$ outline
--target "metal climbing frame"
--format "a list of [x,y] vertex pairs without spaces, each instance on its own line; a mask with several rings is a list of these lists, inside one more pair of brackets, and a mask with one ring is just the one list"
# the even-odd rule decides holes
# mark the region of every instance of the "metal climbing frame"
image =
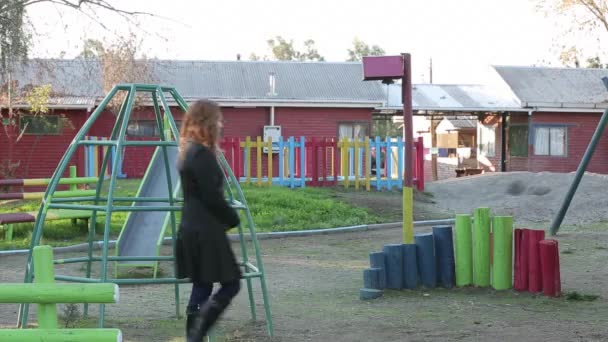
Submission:
[[[179,133],[169,107],[165,94],[169,94],[184,113],[188,107],[186,102],[173,87],[145,84],[119,84],[112,89],[78,132],[61,160],[52,177],[43,198],[34,227],[26,269],[24,283],[33,283],[33,274],[32,252],[34,247],[39,245],[43,234],[45,218],[49,209],[70,209],[89,210],[93,213],[90,221],[87,256],[55,260],[54,264],[62,264],[86,262],[86,277],[56,275],[54,279],[62,281],[90,283],[141,284],[175,284],[176,317],[180,318],[179,283],[189,283],[190,279],[177,279],[175,263],[176,234],[177,226],[175,212],[181,210],[182,199],[174,195],[169,169],[175,165],[169,165],[167,148],[178,146]],[[171,231],[173,246],[173,256],[109,256],[108,245],[112,214],[116,212],[134,212],[137,211],[158,211],[170,213]],[[240,263],[247,286],[252,319],[256,320],[255,300],[253,293],[252,279],[256,278],[260,280],[268,334],[273,336],[272,318],[264,270],[258,240],[250,211],[240,186],[222,153],[218,153],[218,160],[225,174],[226,194],[231,205],[246,217],[238,228],[240,240],[242,259]],[[129,146],[143,146],[156,147],[158,153],[163,153],[168,189],[168,196],[155,198],[145,197],[115,197],[114,191],[124,148]],[[63,198],[52,198],[61,177],[79,146],[101,145],[110,147],[104,156],[101,169],[105,169],[111,159],[112,168],[107,195],[102,197],[102,187],[105,177],[99,177],[94,196]],[[160,135],[160,140],[150,141],[131,141],[124,139],[137,92],[141,92],[151,97],[159,132],[171,132]],[[113,279],[108,277],[108,265],[109,261],[174,261],[174,278],[133,279]],[[126,96],[122,104],[109,140],[85,140],[86,135],[93,124],[100,116],[108,104],[120,92],[127,92]],[[93,249],[97,212],[105,212],[102,252],[100,256],[93,256]],[[18,321],[18,327],[27,327],[29,304],[25,303],[20,305]],[[100,278],[91,278],[92,262],[101,262]],[[99,327],[103,329],[105,318],[105,306],[101,303],[99,314]],[[248,240],[252,243],[255,253],[255,265],[248,257]],[[155,202],[147,206],[135,205],[135,202]],[[121,203],[127,203],[132,205],[116,205]],[[85,304],[85,315],[89,309]],[[109,153],[113,147],[116,153]]]

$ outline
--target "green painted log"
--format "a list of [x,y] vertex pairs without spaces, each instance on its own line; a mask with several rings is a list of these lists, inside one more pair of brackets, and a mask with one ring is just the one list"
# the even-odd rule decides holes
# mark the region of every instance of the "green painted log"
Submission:
[[[44,246],[38,246],[34,247],[33,252],[34,278],[34,284],[50,284],[54,283],[53,249],[47,245]],[[39,327],[45,329],[57,329],[58,327],[56,304],[39,304],[37,312]]]
[[0,329],[0,341],[23,342],[104,342],[122,342],[122,334],[120,330],[116,329]]
[[473,282],[475,286],[482,287],[486,287],[490,286],[490,229],[491,225],[490,218],[490,208],[476,208],[474,216],[473,247],[473,267],[474,277]]
[[67,303],[116,303],[119,298],[119,290],[118,285],[108,283],[92,284],[67,284],[63,283],[59,284],[33,284],[0,284],[0,303],[33,303],[44,304]]
[[493,255],[492,278],[492,285],[495,290],[504,290],[512,288],[512,246],[513,224],[513,218],[509,216],[497,216],[493,218]]
[[455,238],[456,240],[456,285],[460,287],[471,285],[473,282],[473,271],[472,238],[471,215],[464,215],[456,215],[456,222],[455,226],[456,234]]

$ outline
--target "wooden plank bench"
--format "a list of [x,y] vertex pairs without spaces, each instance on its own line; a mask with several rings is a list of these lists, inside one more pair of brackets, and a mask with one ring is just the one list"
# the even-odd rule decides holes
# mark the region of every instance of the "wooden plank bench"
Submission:
[[[8,213],[0,214],[0,228],[3,228],[5,235],[5,241],[12,241],[13,236],[14,224],[21,223],[35,222],[38,214],[36,210],[35,212],[28,212]],[[56,209],[54,210],[49,210],[46,215],[45,221],[51,221],[69,219],[71,220],[73,225],[75,225],[79,219],[84,220],[87,226],[92,215],[92,212],[88,210],[57,209]],[[101,216],[105,215],[105,212],[99,211],[96,215]]]

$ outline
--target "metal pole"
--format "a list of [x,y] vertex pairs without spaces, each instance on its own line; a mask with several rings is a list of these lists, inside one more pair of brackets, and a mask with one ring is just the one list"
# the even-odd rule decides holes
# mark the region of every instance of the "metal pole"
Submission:
[[403,64],[402,91],[403,113],[403,133],[405,142],[404,153],[404,162],[405,174],[403,188],[403,205],[402,209],[403,221],[403,243],[410,244],[414,242],[413,231],[413,162],[414,164],[413,151],[414,147],[413,140],[412,97],[411,70],[411,55],[407,53],[402,54]]
[[[608,108],[603,113],[595,132],[580,163],[576,172],[575,177],[557,214],[550,228],[551,235],[556,235],[577,189],[591,159],[597,145],[603,133],[608,122]],[[604,82],[606,83],[607,78],[603,78]]]

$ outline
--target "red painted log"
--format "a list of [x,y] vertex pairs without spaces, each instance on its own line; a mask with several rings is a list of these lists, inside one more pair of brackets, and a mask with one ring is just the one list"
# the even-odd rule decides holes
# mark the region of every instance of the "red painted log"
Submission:
[[540,263],[540,255],[539,242],[543,240],[545,236],[544,230],[529,230],[528,237],[529,237],[527,246],[528,250],[528,288],[529,292],[533,293],[542,292],[542,271]]
[[529,237],[529,229],[515,229],[514,234],[515,250],[514,273],[514,289],[518,291],[524,291],[528,290],[528,255],[527,240]]
[[555,240],[549,239],[551,240],[543,240],[539,242],[540,258],[542,273],[543,292],[545,296],[552,297],[556,297],[560,296],[561,290],[560,268],[559,261],[558,242]]

